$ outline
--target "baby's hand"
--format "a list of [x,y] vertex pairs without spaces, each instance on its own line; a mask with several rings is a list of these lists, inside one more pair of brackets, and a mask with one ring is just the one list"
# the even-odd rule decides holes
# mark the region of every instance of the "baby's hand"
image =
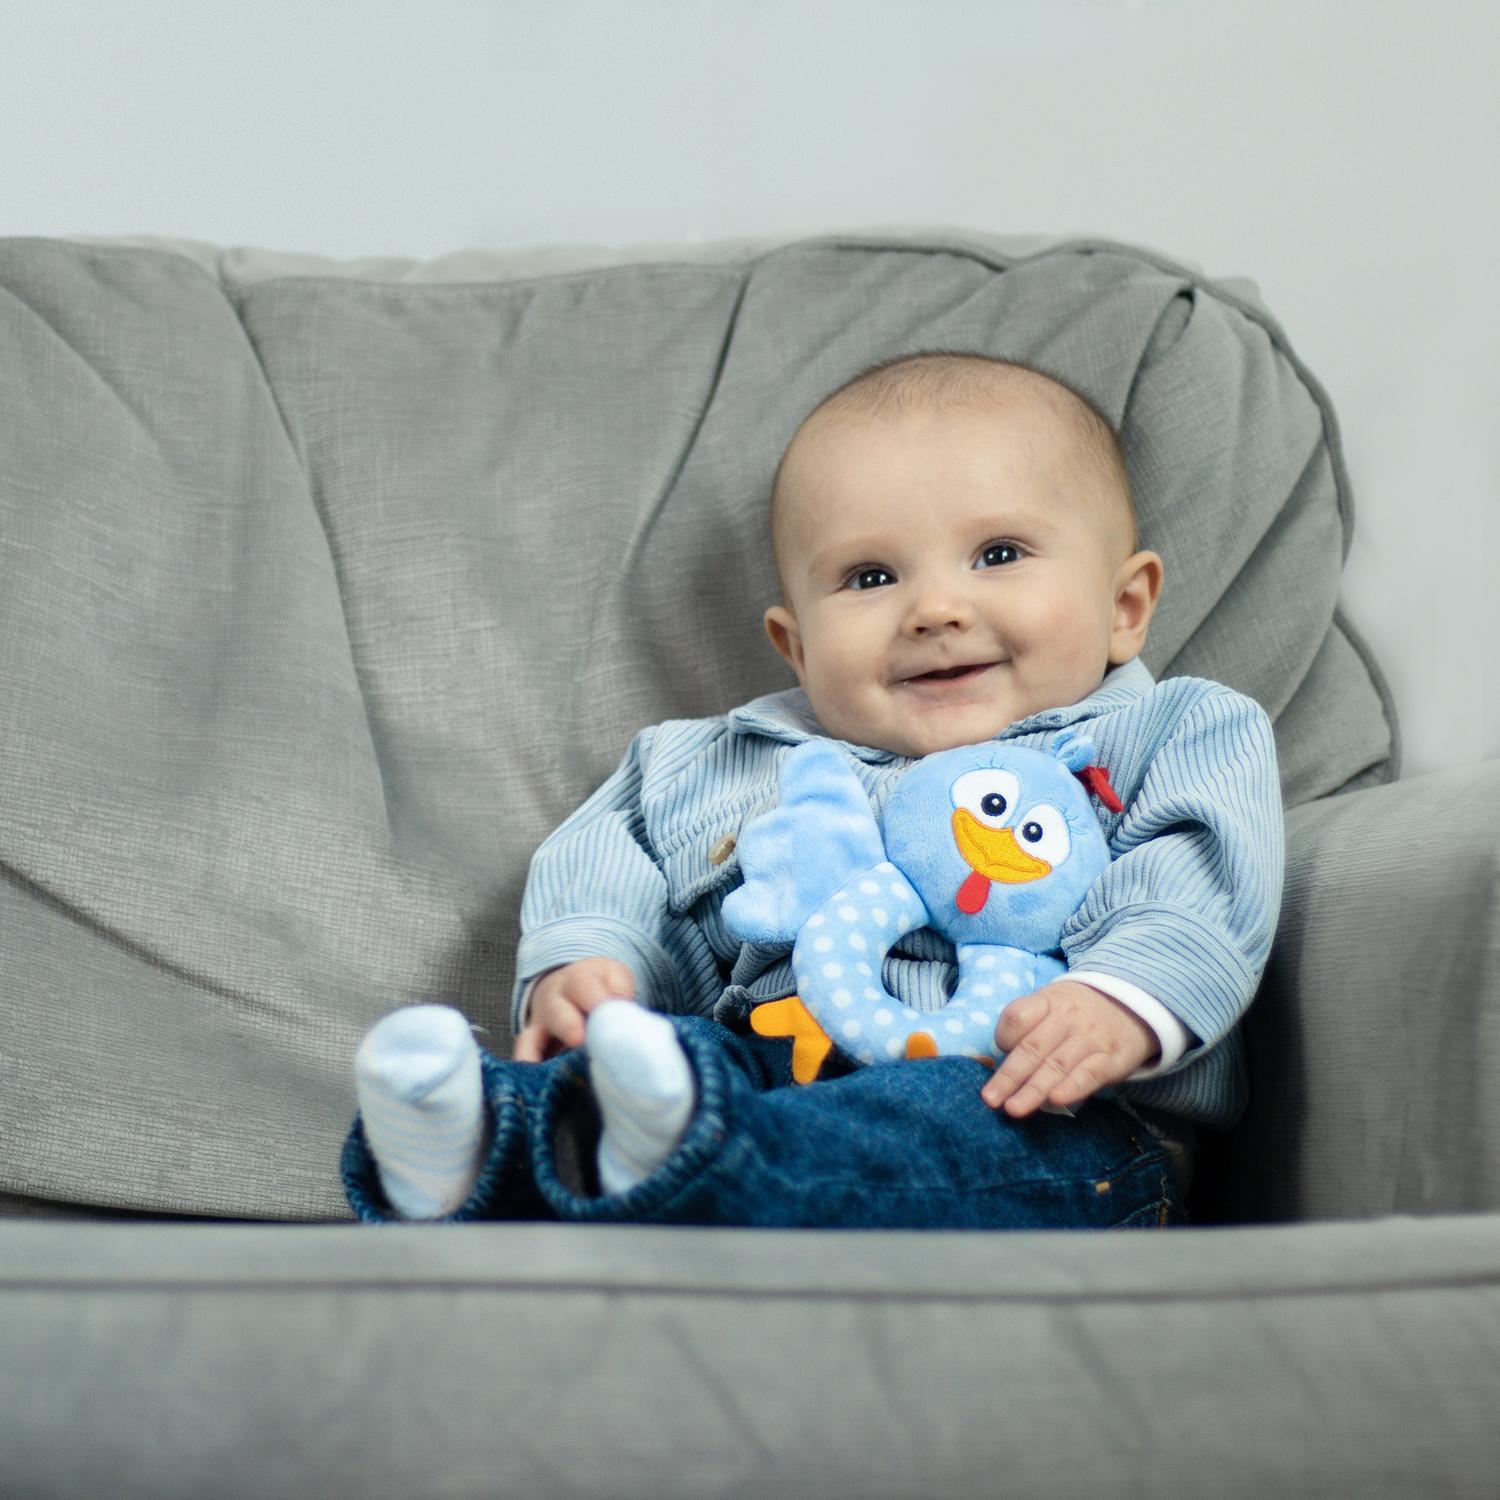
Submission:
[[1136,1014],[1100,991],[1076,981],[1061,978],[1007,1005],[994,1033],[997,1045],[1009,1055],[980,1091],[985,1103],[1017,1119],[1028,1115],[1045,1103],[1073,1107],[1105,1086],[1124,1080],[1159,1052],[1156,1034]]
[[531,989],[528,1023],[516,1037],[512,1059],[523,1062],[540,1062],[562,1050],[583,1045],[587,1015],[605,999],[613,997],[634,998],[635,992],[634,976],[626,965],[613,959],[589,958],[563,965],[546,973]]

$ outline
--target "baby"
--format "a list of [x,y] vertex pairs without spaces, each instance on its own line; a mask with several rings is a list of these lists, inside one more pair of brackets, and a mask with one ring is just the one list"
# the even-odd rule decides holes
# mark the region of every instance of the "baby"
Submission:
[[[1140,547],[1121,447],[1108,422],[1066,386],[1023,365],[943,352],[888,360],[829,395],[799,427],[774,478],[770,523],[783,600],[766,611],[765,630],[801,685],[707,720],[672,721],[641,732],[617,772],[536,851],[523,901],[513,1062],[481,1056],[462,1017],[441,1005],[403,1008],[372,1028],[356,1059],[360,1114],[345,1151],[345,1187],[361,1218],[539,1217],[699,1223],[1029,1227],[1175,1223],[1183,1216],[1174,1172],[1197,1124],[1228,1125],[1245,1103],[1237,1022],[1252,997],[1274,933],[1282,877],[1281,810],[1270,724],[1256,704],[1220,685],[1186,677],[1155,683],[1139,658],[1163,583],[1161,557]],[[1008,1005],[995,1031],[998,1068],[961,1056],[875,1065],[801,1087],[790,1082],[790,1041],[749,1034],[745,1019],[756,1005],[794,992],[788,953],[733,939],[720,910],[740,878],[732,847],[740,826],[774,799],[781,759],[813,735],[837,741],[877,809],[912,759],[997,738],[1045,748],[1065,730],[1086,732],[1124,807],[1100,813],[1112,860],[1062,932],[1067,975]],[[887,963],[886,987],[919,1011],[941,1008],[954,981],[952,946],[924,930],[898,944]],[[599,1109],[598,1194],[565,1185],[557,1171],[555,1131],[582,1095]]]

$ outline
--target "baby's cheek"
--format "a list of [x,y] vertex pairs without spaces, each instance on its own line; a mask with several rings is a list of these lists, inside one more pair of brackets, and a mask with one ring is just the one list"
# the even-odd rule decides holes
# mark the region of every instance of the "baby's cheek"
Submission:
[[1107,664],[1109,633],[1107,625],[1098,614],[1079,605],[1054,602],[1029,617],[1023,628],[1025,637],[1024,652],[1035,672],[1047,674],[1055,683],[1055,691],[1071,694],[1057,702],[1076,701],[1097,686]]

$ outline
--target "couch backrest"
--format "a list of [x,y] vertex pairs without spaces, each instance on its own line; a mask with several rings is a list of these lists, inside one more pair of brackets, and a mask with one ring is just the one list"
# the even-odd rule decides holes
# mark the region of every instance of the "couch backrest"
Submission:
[[363,1027],[394,1004],[449,998],[504,1041],[519,895],[531,849],[602,778],[642,723],[719,711],[792,681],[758,624],[777,587],[764,529],[769,476],[798,421],[822,395],[872,361],[917,348],[971,348],[1033,362],[1082,389],[1122,430],[1146,543],[1164,554],[1168,579],[1146,658],[1155,672],[1214,676],[1260,699],[1274,718],[1290,803],[1391,775],[1394,730],[1384,689],[1335,604],[1351,509],[1331,408],[1249,286],[1221,285],[1152,254],[1102,242],[1043,244],[914,231],[607,256],[562,253],[343,263],[174,242],[0,241],[0,590],[5,938],[19,1082],[0,1097],[0,1190],[153,1209],[295,1217],[342,1213],[333,1164],[352,1105],[347,1062]]

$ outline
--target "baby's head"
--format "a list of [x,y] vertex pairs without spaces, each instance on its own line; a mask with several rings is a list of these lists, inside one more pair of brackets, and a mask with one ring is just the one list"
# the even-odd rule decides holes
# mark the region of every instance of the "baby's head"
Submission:
[[765,626],[774,646],[793,667],[828,735],[914,757],[985,740],[1032,712],[1077,702],[1098,687],[1108,669],[1139,654],[1159,593],[1163,567],[1156,553],[1138,550],[1133,507],[1119,443],[1108,423],[1066,386],[1022,366],[965,354],[918,354],[878,365],[829,395],[799,427],[778,469],[772,496],[772,537],[784,601],[766,611]]

